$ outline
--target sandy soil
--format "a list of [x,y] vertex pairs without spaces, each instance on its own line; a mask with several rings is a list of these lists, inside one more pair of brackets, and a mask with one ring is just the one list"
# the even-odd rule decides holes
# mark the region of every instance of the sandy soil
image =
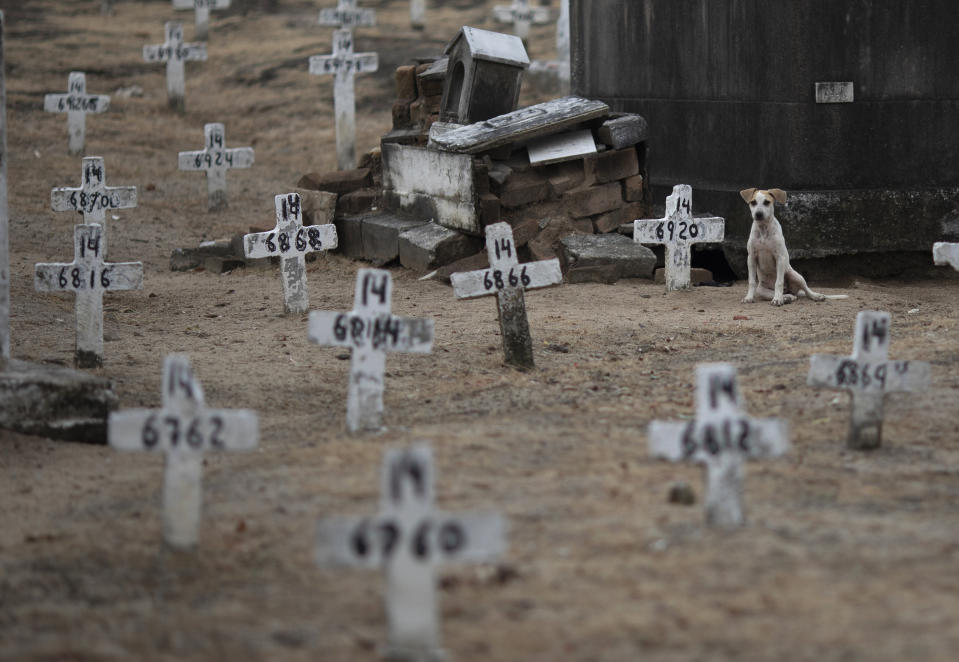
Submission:
[[[959,459],[956,364],[959,359],[959,281],[944,279],[905,283],[856,280],[844,288],[849,300],[776,307],[740,304],[745,284],[668,295],[647,280],[556,287],[527,296],[538,368],[524,375],[503,367],[493,301],[456,302],[449,287],[396,267],[394,311],[436,319],[436,348],[431,356],[392,355],[388,360],[387,433],[355,439],[343,433],[348,363],[340,350],[308,344],[305,316],[283,317],[279,274],[268,265],[220,275],[168,271],[170,251],[271,221],[273,194],[286,192],[303,172],[333,168],[330,83],[307,76],[306,57],[329,51],[330,31],[314,24],[319,3],[280,0],[278,14],[214,13],[208,63],[187,65],[187,114],[167,111],[162,67],[141,62],[141,45],[162,42],[162,23],[173,15],[168,2],[119,2],[113,19],[99,16],[99,2],[0,2],[6,12],[14,356],[69,365],[74,343],[72,298],[33,292],[33,263],[69,259],[74,217],[49,210],[49,190],[79,182],[80,159],[66,155],[65,117],[42,113],[42,94],[65,89],[69,70],[86,70],[89,90],[100,94],[139,84],[143,97],[113,98],[111,112],[88,118],[88,154],[105,155],[108,184],[138,186],[141,204],[111,223],[111,259],[144,261],[145,289],[106,297],[106,375],[115,381],[122,407],[159,406],[162,356],[188,351],[212,406],[255,408],[260,413],[261,445],[255,453],[210,455],[204,464],[204,530],[198,551],[186,555],[163,549],[160,533],[161,458],[0,432],[0,658],[7,660],[375,660],[385,635],[379,573],[318,568],[311,559],[314,521],[326,515],[372,513],[378,506],[378,468],[383,448],[429,439],[436,453],[439,503],[448,510],[501,508],[511,523],[509,552],[498,564],[445,569],[442,589],[444,642],[454,660],[953,660],[959,645]],[[694,364],[718,359],[735,363],[749,413],[788,419],[794,446],[787,458],[750,464],[745,491],[749,525],[733,534],[707,530],[701,508],[667,504],[668,486],[686,480],[701,498],[700,469],[649,460],[645,429],[650,420],[692,416]],[[925,395],[888,398],[884,448],[870,454],[845,451],[846,396],[805,387],[808,358],[813,352],[849,353],[855,314],[865,308],[893,313],[893,357],[933,361],[932,387]],[[358,49],[380,51],[380,73],[358,77],[360,151],[388,129],[394,68],[414,55],[436,53],[462,23],[485,26],[493,2],[433,2],[428,33],[410,31],[404,1],[378,1],[378,28],[359,31]],[[256,166],[229,174],[231,208],[209,215],[203,175],[176,171],[176,151],[200,148],[204,122],[225,122],[228,146],[254,145]],[[314,309],[349,310],[355,270],[364,265],[334,255],[321,258],[308,269]],[[537,27],[530,45],[534,58],[550,55],[552,30]]]

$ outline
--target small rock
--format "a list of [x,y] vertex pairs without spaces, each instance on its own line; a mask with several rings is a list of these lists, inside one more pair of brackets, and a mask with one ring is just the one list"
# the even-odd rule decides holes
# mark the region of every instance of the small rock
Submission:
[[668,495],[668,502],[673,504],[688,505],[693,505],[696,501],[696,497],[692,488],[686,482],[678,482],[670,485]]

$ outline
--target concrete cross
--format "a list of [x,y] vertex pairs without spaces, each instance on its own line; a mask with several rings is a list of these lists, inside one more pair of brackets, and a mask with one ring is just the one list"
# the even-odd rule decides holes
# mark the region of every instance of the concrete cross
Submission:
[[391,314],[392,281],[390,272],[386,270],[363,268],[357,274],[354,308],[350,313],[314,311],[309,314],[308,340],[321,345],[347,347],[352,349],[346,420],[348,430],[352,433],[381,430],[382,424],[385,362],[387,352],[418,353],[429,353],[432,349],[434,330],[433,320],[396,317]]
[[741,526],[744,522],[742,510],[742,485],[745,459],[780,456],[789,449],[787,422],[779,419],[752,419],[742,412],[734,365],[718,363],[696,365],[697,395],[696,419],[686,422],[652,421],[648,430],[650,455],[676,461],[691,461],[705,465],[706,477],[706,520],[709,525],[730,528]]
[[106,95],[90,95],[86,93],[86,86],[85,73],[74,71],[69,74],[68,81],[68,90],[66,94],[47,94],[44,98],[44,111],[55,113],[67,113],[68,139],[69,154],[74,155],[82,154],[85,147],[85,116],[89,113],[103,113],[109,108],[110,97]]
[[185,90],[184,61],[205,61],[207,57],[206,45],[202,43],[184,43],[182,23],[171,21],[165,23],[165,42],[160,45],[149,45],[143,47],[143,59],[148,62],[167,62],[167,82],[168,102],[170,107],[180,112],[185,112]]
[[410,15],[411,25],[414,29],[421,30],[425,28],[425,0],[410,0]]
[[285,313],[302,314],[309,310],[309,296],[307,287],[305,255],[312,252],[332,250],[339,244],[334,224],[302,226],[302,204],[298,192],[275,196],[276,226],[272,231],[245,235],[243,241],[245,257],[250,258],[280,257]]
[[568,89],[571,77],[570,40],[570,29],[569,6],[570,0],[560,0],[560,11],[557,23],[557,34],[556,38],[557,50],[557,57],[559,64],[559,74],[560,78]]
[[334,74],[334,105],[338,167],[342,170],[353,169],[356,164],[355,129],[355,101],[354,78],[355,74],[377,71],[378,65],[378,55],[372,52],[362,53],[354,53],[352,32],[348,29],[339,29],[333,33],[333,55],[317,55],[309,57],[309,72],[314,75],[323,75]]
[[80,224],[75,226],[75,257],[72,263],[43,263],[35,265],[35,290],[43,292],[53,292],[66,291],[75,293],[76,337],[75,363],[77,367],[86,368],[102,366],[103,357],[103,296],[106,291],[142,289],[143,269],[141,262],[105,263],[106,239],[102,226],[95,224],[86,225]]
[[0,9],[0,371],[4,368],[10,357],[10,310],[9,225],[7,175],[7,130],[6,107],[4,39],[5,22],[3,13]]
[[948,265],[953,267],[954,269],[959,270],[959,243],[935,242],[933,248],[934,263],[937,265]]
[[428,661],[444,659],[440,639],[439,614],[436,587],[436,574],[439,564],[460,562],[484,562],[501,556],[506,551],[506,521],[497,513],[477,513],[451,514],[435,510],[434,473],[432,453],[428,445],[418,445],[408,449],[386,451],[381,476],[381,508],[379,514],[369,517],[321,519],[317,528],[316,561],[321,566],[359,567],[386,570],[386,609],[389,632],[386,656],[390,659]]
[[251,167],[254,161],[254,150],[250,147],[234,148],[226,149],[225,144],[225,132],[223,123],[212,123],[204,125],[205,145],[204,150],[178,152],[178,169],[186,171],[205,171],[207,176],[208,198],[208,211],[216,211],[224,209],[228,206],[227,199],[226,170],[230,169]]
[[357,5],[357,0],[338,0],[336,8],[321,9],[318,23],[322,26],[352,29],[356,27],[370,27],[375,25],[375,11],[371,9],[360,9]]
[[253,410],[208,409],[205,405],[202,387],[194,375],[188,356],[171,354],[164,361],[161,409],[131,409],[110,414],[108,425],[108,442],[113,448],[124,451],[144,451],[164,454],[166,458],[163,498],[163,537],[171,547],[183,549],[195,546],[198,540],[201,513],[203,452],[212,451],[246,451],[256,448],[258,439],[258,416]]
[[849,421],[847,444],[851,449],[866,450],[878,448],[881,444],[884,395],[891,392],[915,392],[927,389],[930,381],[930,363],[918,361],[888,361],[890,313],[875,311],[862,311],[857,314],[852,356],[816,355],[811,356],[807,385],[849,391],[851,396],[851,415]]
[[208,38],[210,10],[223,9],[230,7],[230,0],[172,0],[174,10],[184,10],[195,9],[195,35],[197,39],[204,40]]
[[496,294],[498,302],[499,319],[506,363],[523,370],[531,369],[534,365],[532,346],[524,298],[524,290],[554,285],[562,282],[562,274],[558,259],[519,264],[511,225],[502,222],[486,226],[486,242],[490,268],[483,270],[451,274],[451,280],[455,295],[459,298],[468,298]]
[[[135,208],[137,204],[137,190],[135,186],[112,187],[106,185],[105,167],[103,157],[91,156],[82,158],[81,186],[77,188],[63,187],[51,189],[51,207],[53,211],[74,211],[82,215],[84,224],[98,224],[102,226],[106,235],[106,210]],[[101,248],[102,258],[106,258],[106,243]]]
[[724,219],[719,217],[693,218],[692,213],[692,188],[688,185],[675,185],[672,194],[666,198],[666,214],[663,219],[634,221],[634,242],[645,244],[663,244],[665,248],[665,273],[666,291],[690,289],[691,245],[695,243],[723,241],[724,235]]
[[495,18],[498,22],[512,24],[514,28],[514,34],[524,40],[528,37],[529,31],[532,24],[547,24],[550,19],[550,11],[548,7],[531,7],[528,0],[514,0],[510,6],[498,5],[493,8]]

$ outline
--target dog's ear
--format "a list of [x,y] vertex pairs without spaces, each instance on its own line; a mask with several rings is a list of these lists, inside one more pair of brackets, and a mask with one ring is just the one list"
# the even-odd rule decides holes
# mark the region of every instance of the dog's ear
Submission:
[[753,198],[755,194],[758,189],[756,188],[750,188],[740,191],[741,196],[747,204]]
[[773,197],[775,201],[781,204],[785,203],[787,199],[787,195],[785,191],[777,188],[773,188],[768,190],[768,191]]

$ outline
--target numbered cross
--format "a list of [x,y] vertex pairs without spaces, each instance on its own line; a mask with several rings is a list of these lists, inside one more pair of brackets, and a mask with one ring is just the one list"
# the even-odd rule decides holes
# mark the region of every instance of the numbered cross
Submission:
[[424,444],[409,449],[387,451],[384,458],[381,483],[381,510],[376,516],[361,518],[334,518],[320,521],[317,528],[316,561],[322,566],[344,566],[386,570],[386,608],[389,631],[386,654],[389,659],[420,660],[442,660],[435,572],[440,564],[471,561],[482,562],[501,556],[506,550],[506,521],[498,514],[470,513],[454,515],[435,510],[434,473],[431,449]]
[[5,21],[3,11],[0,9],[0,370],[4,369],[10,358],[10,286],[9,227],[7,177],[7,131],[4,42]]
[[84,223],[88,225],[94,223],[100,224],[104,229],[100,251],[103,258],[107,256],[106,241],[106,210],[135,208],[137,204],[137,190],[135,186],[112,187],[106,185],[104,157],[92,156],[82,158],[81,186],[77,188],[61,187],[51,189],[51,207],[53,211],[74,211],[82,215]]
[[208,36],[210,12],[212,10],[224,9],[230,7],[230,0],[172,0],[174,10],[184,10],[195,9],[195,26],[196,38],[206,40]]
[[459,298],[469,298],[493,294],[497,295],[500,326],[506,363],[523,370],[531,369],[534,365],[532,345],[524,299],[524,290],[549,286],[560,283],[563,277],[558,259],[519,264],[511,226],[504,222],[490,225],[486,227],[486,243],[490,269],[452,274],[451,279],[455,295]]
[[514,25],[514,34],[522,39],[527,39],[531,24],[544,24],[550,21],[550,12],[548,7],[531,7],[528,0],[514,0],[510,6],[499,5],[494,7],[494,16],[497,21]]
[[351,366],[347,404],[347,428],[352,433],[380,430],[382,425],[385,360],[387,352],[418,353],[429,353],[432,347],[434,332],[433,320],[396,317],[391,314],[392,279],[389,271],[365,268],[358,271],[353,311],[347,313],[312,311],[309,318],[308,335],[310,341],[322,345],[351,348]]
[[665,248],[665,273],[666,291],[690,289],[691,245],[695,243],[723,241],[724,235],[724,219],[719,217],[697,218],[692,217],[692,188],[687,185],[675,185],[672,194],[666,198],[666,216],[661,220],[634,220],[634,242],[645,244],[663,244]]
[[410,14],[411,26],[415,29],[421,29],[425,28],[425,0],[410,0]]
[[203,150],[198,151],[178,152],[178,166],[181,171],[205,171],[207,176],[208,194],[208,211],[217,211],[227,207],[226,171],[230,169],[251,167],[254,161],[254,150],[250,147],[226,149],[225,144],[225,132],[223,123],[212,123],[204,125],[205,145]]
[[337,247],[338,239],[334,224],[302,226],[302,208],[300,196],[296,192],[275,196],[276,225],[273,231],[244,235],[244,254],[248,258],[280,257],[285,312],[292,314],[305,313],[309,308],[309,297],[307,285],[305,254],[313,252],[331,250]]
[[355,74],[377,71],[378,65],[378,55],[374,53],[354,53],[352,32],[348,29],[338,29],[333,34],[333,55],[312,55],[309,60],[309,72],[314,75],[334,75],[334,103],[338,168],[344,170],[354,168],[356,163],[355,149],[355,101],[354,78]]
[[705,465],[706,477],[706,520],[709,525],[730,528],[741,526],[744,522],[741,503],[744,459],[780,456],[789,449],[787,423],[778,419],[752,419],[742,412],[734,365],[718,363],[697,365],[697,401],[696,419],[686,422],[652,421],[648,430],[650,455],[676,461],[691,461]]
[[935,242],[933,248],[934,263],[937,265],[950,265],[954,270],[959,270],[959,243]]
[[75,225],[75,257],[72,263],[43,263],[35,265],[35,287],[37,291],[48,292],[66,291],[75,293],[76,337],[75,362],[78,368],[101,367],[103,358],[103,296],[105,292],[138,289],[142,288],[143,268],[140,262],[110,263],[104,262],[105,236],[102,226],[96,224],[88,225]]
[[109,108],[110,97],[106,95],[87,95],[85,73],[73,71],[68,76],[68,94],[47,94],[44,98],[44,108],[45,112],[62,113],[67,113],[69,154],[77,155],[83,152],[85,147],[85,116],[89,113],[103,113]]
[[849,391],[851,396],[851,413],[848,430],[847,443],[850,448],[858,450],[874,449],[880,447],[883,416],[883,400],[886,393],[897,392],[914,392],[927,389],[930,379],[930,363],[917,361],[888,361],[890,316],[888,312],[862,311],[857,314],[853,353],[849,357],[817,354],[811,357],[807,385]]
[[176,548],[188,548],[197,545],[201,512],[203,453],[211,451],[242,451],[255,449],[258,437],[258,419],[255,412],[248,410],[222,410],[206,408],[201,384],[194,376],[188,356],[168,355],[164,362],[162,409],[132,409],[110,414],[108,425],[108,443],[114,448],[125,451],[145,451],[164,454],[166,458],[163,497],[163,534],[165,542]]
[[171,21],[165,24],[165,42],[160,45],[149,45],[143,47],[143,59],[148,62],[167,62],[167,82],[168,102],[171,107],[181,112],[185,112],[185,90],[184,61],[203,61],[207,59],[206,45],[202,43],[184,43],[182,23]]
[[329,8],[321,9],[319,16],[319,24],[323,26],[343,28],[351,29],[355,27],[370,27],[375,25],[375,11],[371,9],[360,9],[357,5],[357,0],[339,0],[335,9]]

